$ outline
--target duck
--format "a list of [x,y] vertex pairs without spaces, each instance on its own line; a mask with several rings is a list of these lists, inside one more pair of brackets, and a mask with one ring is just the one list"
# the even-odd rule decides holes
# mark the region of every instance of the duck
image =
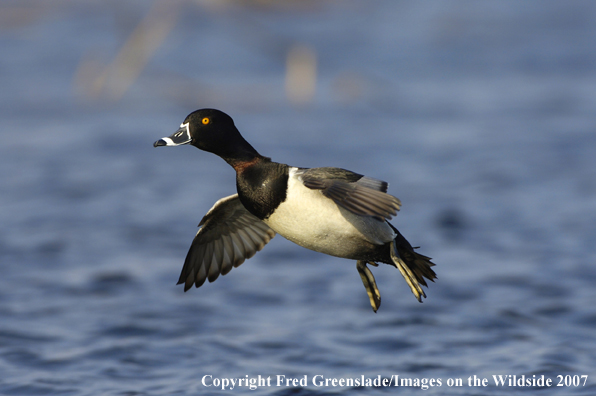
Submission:
[[156,140],[153,147],[190,145],[219,156],[236,170],[236,194],[219,199],[200,221],[199,228],[190,246],[177,284],[183,284],[186,293],[193,285],[198,288],[208,281],[213,282],[221,275],[225,275],[261,250],[277,234],[302,247],[328,255],[356,261],[356,267],[375,313],[381,305],[381,296],[370,266],[377,267],[379,262],[396,267],[419,302],[427,296],[421,286],[428,286],[424,278],[433,282],[437,278],[430,257],[417,253],[413,247],[389,221],[401,208],[401,200],[387,193],[389,183],[344,169],[335,167],[303,168],[276,162],[260,154],[240,133],[231,117],[220,110],[205,108],[190,113],[172,135]]

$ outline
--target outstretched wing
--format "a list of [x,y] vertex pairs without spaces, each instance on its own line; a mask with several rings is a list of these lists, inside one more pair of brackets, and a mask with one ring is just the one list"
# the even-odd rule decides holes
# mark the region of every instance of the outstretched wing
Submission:
[[304,185],[308,188],[321,190],[324,196],[331,199],[338,205],[357,215],[373,217],[381,221],[387,220],[394,216],[400,208],[401,204],[399,199],[386,193],[388,183],[339,168],[314,168],[304,170],[301,176]]
[[236,193],[217,201],[200,222],[200,229],[195,236],[185,260],[178,284],[184,283],[184,291],[190,289],[194,283],[199,288],[207,279],[211,282],[215,281],[219,276],[227,274],[233,267],[237,267],[260,250],[275,236],[275,232],[259,219],[246,210],[240,201]]

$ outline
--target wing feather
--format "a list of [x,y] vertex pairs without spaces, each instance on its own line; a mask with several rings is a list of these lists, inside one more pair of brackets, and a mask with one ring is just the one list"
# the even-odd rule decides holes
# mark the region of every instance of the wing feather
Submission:
[[400,209],[401,203],[399,199],[387,193],[387,183],[382,181],[367,177],[345,170],[337,168],[316,168],[304,170],[301,176],[303,184],[308,188],[320,190],[324,196],[331,199],[338,205],[357,215],[373,217],[381,221],[388,220],[395,216]]
[[275,232],[259,219],[246,210],[236,194],[218,200],[199,223],[200,228],[195,237],[188,252],[178,283],[184,285],[185,292],[194,285],[199,288],[207,280],[212,283],[221,275],[226,274],[262,249],[275,235]]
[[222,238],[223,239],[224,255],[222,260],[223,264],[221,270],[221,275],[225,275],[230,272],[233,267],[234,261],[235,260],[234,255],[234,247],[232,246],[233,242],[229,235],[223,235]]

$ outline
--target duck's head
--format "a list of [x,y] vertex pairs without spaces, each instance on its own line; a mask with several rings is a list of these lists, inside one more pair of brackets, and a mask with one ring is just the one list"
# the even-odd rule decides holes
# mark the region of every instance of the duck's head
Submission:
[[165,146],[176,146],[190,144],[202,150],[214,153],[233,165],[239,161],[243,162],[260,156],[256,150],[243,138],[235,126],[232,118],[223,112],[215,109],[200,109],[189,114],[184,120],[177,131],[169,137],[165,137],[158,140],[154,143],[154,147]]

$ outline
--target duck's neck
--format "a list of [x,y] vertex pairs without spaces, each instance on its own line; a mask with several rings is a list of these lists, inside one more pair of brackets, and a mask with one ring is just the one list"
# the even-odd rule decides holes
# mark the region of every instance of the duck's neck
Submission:
[[270,158],[264,157],[259,154],[255,152],[257,154],[253,156],[248,156],[241,158],[236,157],[236,158],[225,158],[223,159],[235,169],[237,173],[241,173],[248,168],[249,168],[264,161],[270,161]]
[[224,153],[217,154],[222,158],[229,164],[238,172],[245,168],[260,162],[261,161],[266,158],[261,155],[247,142],[243,140],[242,144],[236,145],[234,150],[230,150]]
[[223,159],[237,171],[252,164],[257,163],[265,157],[261,156],[240,134],[239,132],[235,131],[235,133],[228,134],[225,138],[219,137],[219,140],[216,145],[198,145],[197,147],[203,150],[211,152],[217,155]]

